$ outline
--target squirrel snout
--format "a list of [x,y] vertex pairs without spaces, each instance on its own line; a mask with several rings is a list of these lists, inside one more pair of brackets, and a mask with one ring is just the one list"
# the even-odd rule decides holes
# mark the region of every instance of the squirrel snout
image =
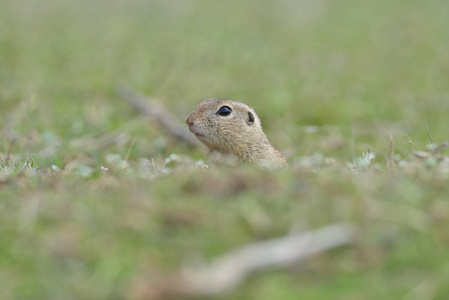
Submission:
[[189,120],[189,118],[186,119],[186,124],[190,127],[192,127],[194,125],[194,121]]

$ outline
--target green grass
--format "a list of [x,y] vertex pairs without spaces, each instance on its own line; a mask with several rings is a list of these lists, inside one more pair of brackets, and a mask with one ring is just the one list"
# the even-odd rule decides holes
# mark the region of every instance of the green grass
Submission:
[[[445,0],[415,1],[287,1],[177,1],[0,1],[0,299],[128,299],[141,278],[156,278],[198,261],[205,261],[252,242],[280,236],[294,230],[312,229],[338,222],[353,222],[362,232],[357,244],[322,254],[286,270],[272,270],[256,275],[220,299],[429,299],[444,300],[449,296],[449,208],[448,161],[443,150],[441,159],[417,159],[412,155],[415,150],[428,151],[429,138],[423,123],[427,123],[435,143],[447,140],[449,105],[449,30],[448,5]],[[203,148],[192,149],[178,142],[121,100],[116,89],[125,85],[163,103],[181,122],[200,100],[210,96],[244,101],[256,109],[272,142],[289,156],[290,168],[275,173],[252,168],[203,170],[194,161],[207,159]],[[390,133],[395,141],[395,167],[389,165]],[[374,162],[363,159],[367,151],[375,154]],[[171,163],[164,162],[173,152],[179,156]]]

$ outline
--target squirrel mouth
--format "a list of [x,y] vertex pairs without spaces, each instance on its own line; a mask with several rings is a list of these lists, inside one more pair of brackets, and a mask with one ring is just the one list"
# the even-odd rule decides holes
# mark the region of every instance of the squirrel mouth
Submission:
[[191,128],[190,127],[190,131],[198,138],[203,138],[206,137],[202,134]]

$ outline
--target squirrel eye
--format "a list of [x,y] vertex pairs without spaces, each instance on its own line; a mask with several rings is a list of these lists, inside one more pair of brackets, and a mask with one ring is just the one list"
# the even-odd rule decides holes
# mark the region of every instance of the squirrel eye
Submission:
[[217,115],[222,116],[229,116],[231,114],[232,110],[230,107],[226,106],[222,106],[222,108],[221,106],[217,112]]

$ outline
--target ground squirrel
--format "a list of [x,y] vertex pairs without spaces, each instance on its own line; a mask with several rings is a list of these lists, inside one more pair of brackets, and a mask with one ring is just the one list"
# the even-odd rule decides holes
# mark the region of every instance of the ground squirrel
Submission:
[[223,99],[209,98],[198,104],[194,111],[187,116],[186,122],[191,132],[203,143],[209,148],[211,154],[218,152],[226,156],[231,156],[239,164],[257,163],[262,166],[269,167],[280,167],[287,166],[287,160],[269,141],[262,129],[260,120],[253,109],[241,102]]

